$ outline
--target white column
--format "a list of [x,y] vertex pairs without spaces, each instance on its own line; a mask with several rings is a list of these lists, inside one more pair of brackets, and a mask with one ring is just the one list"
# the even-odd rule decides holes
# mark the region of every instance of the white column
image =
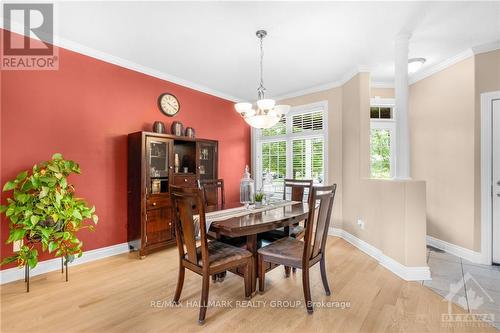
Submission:
[[409,49],[408,47],[410,34],[402,34],[397,36],[395,43],[395,108],[397,145],[396,146],[396,165],[394,177],[398,179],[410,179],[410,141],[409,128],[408,111],[409,105],[408,98],[409,94],[408,83],[408,55]]

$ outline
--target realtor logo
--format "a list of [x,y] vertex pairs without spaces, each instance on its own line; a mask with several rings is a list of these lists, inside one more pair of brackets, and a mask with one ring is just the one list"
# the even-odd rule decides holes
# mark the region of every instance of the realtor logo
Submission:
[[30,4],[12,3],[3,5],[3,18],[4,24],[3,35],[1,67],[2,70],[51,70],[58,69],[58,63],[57,48],[53,47],[54,31],[53,3],[36,3]]
[[[442,315],[442,321],[443,325],[448,327],[455,326],[480,327],[485,326],[487,322],[491,323],[495,320],[494,313],[480,313],[480,308],[484,305],[489,303],[491,306],[495,306],[493,298],[488,293],[468,271],[462,279],[450,285],[449,291],[444,300],[448,302],[448,313]],[[471,313],[457,314],[452,312],[452,306],[453,302],[465,309],[469,309]],[[461,294],[460,291],[464,291],[465,289],[467,296]]]

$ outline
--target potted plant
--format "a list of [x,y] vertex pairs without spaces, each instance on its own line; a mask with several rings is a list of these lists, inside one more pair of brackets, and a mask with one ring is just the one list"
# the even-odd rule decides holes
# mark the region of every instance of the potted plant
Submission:
[[[83,243],[75,234],[80,230],[86,228],[93,231],[98,219],[94,207],[89,207],[83,199],[75,197],[75,190],[73,185],[69,184],[67,179],[70,174],[80,174],[80,167],[76,162],[64,159],[62,155],[58,153],[53,155],[51,160],[34,165],[31,172],[25,171],[20,172],[15,179],[8,181],[3,188],[3,192],[12,192],[11,197],[7,198],[7,205],[0,205],[0,213],[4,213],[9,221],[9,236],[6,242],[8,244],[17,241],[23,241],[20,251],[11,256],[4,259],[0,264],[5,264],[17,261],[18,266],[28,266],[33,269],[38,264],[38,251],[34,245],[40,242],[42,250],[66,258],[66,265],[73,260],[75,256],[81,257]],[[91,220],[91,224],[85,224],[85,220]]]
[[263,206],[262,205],[264,198],[264,193],[262,191],[258,191],[260,192],[255,193],[254,198],[255,204],[255,208],[259,208]]

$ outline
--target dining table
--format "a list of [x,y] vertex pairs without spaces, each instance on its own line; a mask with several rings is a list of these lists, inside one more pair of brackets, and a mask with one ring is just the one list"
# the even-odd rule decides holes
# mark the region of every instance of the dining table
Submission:
[[[290,226],[306,220],[309,212],[309,204],[301,202],[290,202],[289,204],[271,205],[265,208],[265,210],[248,208],[244,215],[215,220],[210,224],[209,231],[214,233],[218,239],[222,236],[233,238],[242,237],[246,238],[246,249],[252,253],[253,257],[252,284],[251,282],[252,294],[255,294],[258,275],[258,252],[259,247],[258,234],[284,227],[286,232],[290,230]],[[236,207],[242,204],[230,204],[225,207]],[[239,271],[234,271],[235,274],[241,275]],[[224,212],[224,209],[217,212],[220,213]],[[268,267],[269,270],[275,267]],[[208,215],[206,219],[211,219]]]

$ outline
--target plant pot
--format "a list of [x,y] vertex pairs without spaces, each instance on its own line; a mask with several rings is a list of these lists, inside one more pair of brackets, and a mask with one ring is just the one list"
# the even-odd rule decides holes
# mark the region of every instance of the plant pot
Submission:
[[255,208],[261,208],[262,206],[262,202],[255,202]]

